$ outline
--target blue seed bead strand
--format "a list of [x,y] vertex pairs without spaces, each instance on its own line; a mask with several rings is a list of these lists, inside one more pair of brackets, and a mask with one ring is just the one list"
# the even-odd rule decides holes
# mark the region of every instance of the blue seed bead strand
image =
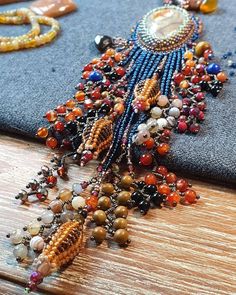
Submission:
[[169,72],[168,72],[166,81],[165,82],[165,89],[163,94],[166,95],[168,95],[170,91],[171,85],[171,81],[176,68],[177,55],[177,51],[176,53],[175,51],[172,57],[172,60],[171,60]]
[[178,50],[177,55],[176,67],[176,71],[179,72],[181,70],[182,64],[183,55],[182,48]]
[[168,54],[168,56],[164,66],[164,70],[163,74],[161,78],[161,86],[160,84],[161,93],[164,94],[165,88],[165,84],[169,70],[170,70],[170,66],[172,58],[173,53],[169,53],[171,54]]
[[136,58],[136,54],[137,55],[143,51],[137,46],[134,46],[129,53],[129,55],[120,63],[122,67],[123,66],[124,66],[128,64],[131,60]]
[[150,52],[148,52],[145,59],[139,72],[139,74],[137,78],[139,80],[143,80],[142,78],[143,74],[145,77],[144,73],[145,69],[146,68],[149,63],[150,65],[151,57],[154,55]]
[[159,55],[159,56],[153,64],[151,68],[148,70],[146,74],[147,74],[147,78],[151,78],[157,70],[159,65],[164,57],[164,55]]

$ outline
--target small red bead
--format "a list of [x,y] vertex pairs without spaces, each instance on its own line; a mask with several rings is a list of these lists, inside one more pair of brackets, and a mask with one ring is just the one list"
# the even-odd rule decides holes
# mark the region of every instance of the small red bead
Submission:
[[84,67],[84,71],[92,71],[93,69],[93,65],[92,64],[88,64]]
[[191,67],[190,66],[186,66],[182,69],[182,73],[187,76],[190,76],[192,73]]
[[188,186],[188,182],[184,179],[181,179],[177,180],[176,186],[179,191],[181,192],[185,192],[187,190]]
[[196,202],[197,195],[195,191],[193,190],[187,190],[185,193],[184,197],[185,201],[191,204]]
[[200,82],[201,78],[199,76],[195,75],[191,77],[191,82],[194,84],[196,84]]
[[45,116],[46,116],[46,118],[49,122],[53,122],[56,121],[57,117],[57,113],[54,111],[51,110],[47,112]]
[[177,176],[173,173],[168,173],[166,176],[166,182],[169,183],[175,183],[177,180]]
[[158,166],[156,170],[157,173],[162,175],[165,176],[168,174],[168,171],[166,167],[164,166]]
[[174,76],[174,80],[175,84],[179,85],[184,79],[185,77],[182,73],[178,73]]
[[150,154],[143,154],[140,158],[140,163],[145,166],[148,166],[152,164],[153,160],[153,156]]
[[157,179],[155,175],[151,173],[150,173],[146,175],[145,178],[145,183],[148,185],[156,185],[157,183]]
[[177,128],[178,132],[183,133],[187,130],[188,126],[187,126],[186,122],[182,121],[181,120],[178,124]]
[[51,175],[52,176],[48,176],[46,182],[47,180],[47,183],[51,185],[55,185],[57,182],[57,178],[55,176]]
[[180,195],[176,192],[171,192],[167,197],[166,199],[168,202],[169,203],[172,205],[177,205],[175,204],[179,203],[180,199]]
[[47,147],[52,148],[50,149],[55,149],[56,148],[58,143],[57,139],[53,137],[49,137],[48,139],[47,137],[46,143]]
[[125,70],[123,67],[118,67],[115,69],[117,74],[122,77],[123,76],[124,76],[126,71]]
[[58,105],[56,109],[57,113],[62,114],[66,113],[66,107],[63,105],[59,105],[59,107]]
[[198,101],[198,102],[203,100],[205,98],[205,94],[202,92],[198,92],[195,96],[196,101]]
[[169,195],[171,192],[171,191],[170,187],[166,184],[161,184],[158,188],[158,192],[161,194],[165,195]]
[[92,91],[91,94],[91,98],[95,100],[100,99],[101,95],[101,94],[99,89],[96,89]]
[[150,137],[147,141],[144,142],[144,146],[145,145],[147,149],[152,149],[153,148],[155,143],[154,139]]
[[64,123],[60,121],[56,121],[58,122],[55,122],[54,127],[55,130],[59,132],[62,132],[65,128]]

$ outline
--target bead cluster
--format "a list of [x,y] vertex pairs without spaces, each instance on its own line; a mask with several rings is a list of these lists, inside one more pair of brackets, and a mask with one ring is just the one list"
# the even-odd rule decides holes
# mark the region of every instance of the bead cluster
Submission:
[[177,5],[183,8],[188,10],[192,10],[199,11],[203,13],[209,13],[213,12],[217,9],[218,5],[218,0],[163,0],[164,5],[165,4],[172,5]]
[[[30,23],[32,27],[30,31],[26,34],[16,37],[8,37],[0,36],[0,52],[7,52],[12,51],[29,48],[38,47],[47,43],[49,43],[59,34],[60,28],[58,21],[52,18],[44,16],[38,16],[33,13],[30,9],[24,8],[20,8],[22,9],[13,10],[0,13],[0,24],[8,24],[19,25],[26,24]],[[43,34],[40,34],[40,25],[51,26],[51,29],[47,32]]]

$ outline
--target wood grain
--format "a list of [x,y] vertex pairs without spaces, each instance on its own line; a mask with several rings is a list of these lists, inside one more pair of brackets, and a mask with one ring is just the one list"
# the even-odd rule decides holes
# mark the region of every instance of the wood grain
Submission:
[[[200,294],[226,294],[236,294],[236,190],[225,186],[214,185],[195,180],[191,182],[202,196],[198,204],[193,206],[179,206],[173,210],[166,209],[158,210],[152,210],[146,217],[140,217],[135,213],[129,216],[131,244],[128,248],[122,249],[106,244],[96,247],[91,243],[85,241],[81,253],[67,269],[46,279],[36,294],[96,295],[115,295]],[[48,164],[50,157],[48,150],[42,145],[38,143],[25,141],[5,135],[0,135],[0,251],[0,294],[23,294],[23,286],[26,281],[30,271],[30,266],[18,264],[14,259],[12,253],[12,248],[5,237],[6,233],[18,227],[23,226],[36,217],[43,210],[41,205],[35,203],[29,207],[19,205],[14,196],[36,173],[42,164]],[[94,164],[81,169],[74,165],[70,171],[70,181],[59,185],[69,187],[73,181],[87,180],[93,172]],[[49,197],[55,197],[55,190]]]

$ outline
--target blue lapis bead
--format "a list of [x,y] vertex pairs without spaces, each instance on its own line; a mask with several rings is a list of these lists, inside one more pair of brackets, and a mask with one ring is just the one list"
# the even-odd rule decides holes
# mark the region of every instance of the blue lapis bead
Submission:
[[103,78],[103,76],[100,72],[96,71],[92,71],[89,76],[89,80],[93,82],[101,81]]
[[215,63],[212,63],[208,65],[206,69],[207,73],[210,74],[218,74],[221,70],[221,69],[219,65]]

